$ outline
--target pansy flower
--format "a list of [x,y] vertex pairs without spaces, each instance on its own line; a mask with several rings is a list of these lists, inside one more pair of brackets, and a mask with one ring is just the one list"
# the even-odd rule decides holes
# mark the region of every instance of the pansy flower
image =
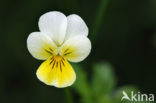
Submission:
[[88,28],[87,26],[80,16],[73,14],[66,17],[63,13],[57,11],[53,11],[44,14],[41,16],[38,23],[40,32],[33,32],[28,36],[27,43],[27,47],[32,56],[37,59],[41,60],[45,60],[39,67],[36,72],[37,78],[45,84],[61,88],[69,86],[73,84],[76,78],[76,75],[72,67],[68,61],[73,62],[79,62],[83,60],[89,55],[91,48],[91,43],[89,39],[87,38],[88,34]]

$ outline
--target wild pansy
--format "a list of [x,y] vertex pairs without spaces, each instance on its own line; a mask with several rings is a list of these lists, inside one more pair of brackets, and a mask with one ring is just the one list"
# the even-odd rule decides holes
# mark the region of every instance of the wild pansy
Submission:
[[45,60],[39,67],[37,70],[36,74],[39,80],[48,85],[49,85],[61,88],[69,86],[73,84],[76,78],[76,75],[72,67],[69,63],[68,61],[73,62],[79,62],[83,60],[89,55],[91,48],[91,43],[89,39],[87,38],[88,34],[88,28],[87,26],[80,16],[73,14],[66,17],[63,13],[57,11],[53,11],[44,14],[41,16],[38,23],[40,32],[33,32],[28,36],[27,43],[27,47],[32,56],[37,59],[41,60]]

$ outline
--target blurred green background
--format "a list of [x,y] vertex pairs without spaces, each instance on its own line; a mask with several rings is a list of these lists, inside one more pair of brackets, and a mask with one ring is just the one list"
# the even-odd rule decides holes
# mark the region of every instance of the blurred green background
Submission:
[[[121,95],[121,90],[129,91],[133,90],[136,91],[140,91],[143,93],[156,93],[156,0],[0,0],[0,36],[1,47],[0,54],[1,52],[0,73],[0,103],[120,103]],[[77,75],[77,79],[74,85],[70,87],[61,89],[44,85],[36,77],[35,72],[42,61],[39,61],[33,58],[29,53],[26,46],[26,41],[29,34],[34,31],[38,31],[38,20],[40,16],[49,11],[60,11],[67,15],[73,14],[77,14],[81,16],[89,27],[89,37],[92,43],[92,50],[87,59],[80,63],[76,64],[72,63]]]

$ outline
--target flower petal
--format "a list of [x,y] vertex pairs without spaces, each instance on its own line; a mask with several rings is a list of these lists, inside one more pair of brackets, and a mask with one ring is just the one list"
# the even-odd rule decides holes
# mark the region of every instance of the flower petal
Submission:
[[52,85],[56,87],[61,88],[69,86],[73,84],[76,78],[75,72],[74,71],[72,67],[64,57],[58,56],[54,56],[50,58],[41,64],[41,65],[38,69],[36,73],[37,76],[39,80],[43,82],[48,85],[49,85],[53,86]]
[[69,39],[63,44],[61,51],[61,55],[63,55],[70,61],[75,62],[79,62],[85,59],[89,54],[91,49],[91,45],[90,41],[87,37],[82,35],[83,36],[76,36]]
[[29,51],[32,55],[34,57],[37,59],[45,60],[46,59],[52,55],[55,54],[56,45],[54,43],[47,35],[44,35],[39,32],[35,32],[31,33],[28,37],[27,42],[27,47]]
[[67,20],[66,16],[62,13],[57,11],[52,11],[54,12],[49,12],[42,15],[39,20],[39,27],[40,31],[45,33],[49,35],[54,41],[55,42],[59,45],[61,45],[63,43],[65,36],[67,25]]
[[71,14],[73,15],[69,15],[67,18],[68,26],[67,24],[66,38],[67,39],[74,36],[81,35],[87,36],[88,34],[88,28],[86,24],[81,17],[75,14]]

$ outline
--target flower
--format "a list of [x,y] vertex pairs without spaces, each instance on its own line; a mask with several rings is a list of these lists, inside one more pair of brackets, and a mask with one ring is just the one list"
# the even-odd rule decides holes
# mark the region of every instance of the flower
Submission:
[[31,55],[35,58],[41,60],[46,60],[39,67],[36,73],[37,76],[39,80],[48,85],[54,86],[60,88],[66,87],[72,85],[76,79],[76,75],[72,67],[69,63],[68,61],[73,62],[79,62],[85,59],[89,54],[91,49],[91,45],[90,41],[87,37],[88,33],[88,28],[84,21],[81,18],[81,17],[75,14],[70,15],[66,17],[63,13],[57,11],[53,11],[44,14],[41,16],[38,23],[40,32],[33,32],[28,36],[27,43],[27,47]]

